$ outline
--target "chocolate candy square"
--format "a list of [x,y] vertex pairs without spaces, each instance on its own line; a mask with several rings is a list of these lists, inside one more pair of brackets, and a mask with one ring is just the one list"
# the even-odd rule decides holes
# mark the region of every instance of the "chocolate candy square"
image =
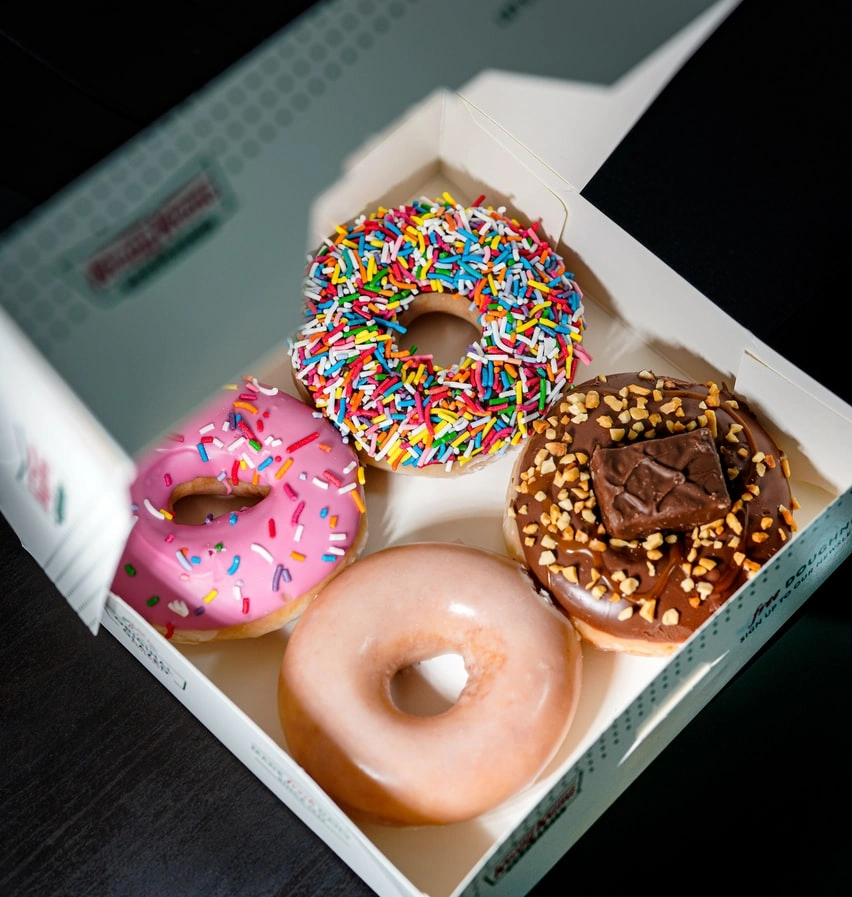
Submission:
[[622,446],[597,449],[590,460],[592,483],[601,517],[609,536],[626,540],[641,538],[658,531],[687,531],[725,516],[731,505],[722,470],[718,450],[708,428],[697,428],[680,434],[636,442]]

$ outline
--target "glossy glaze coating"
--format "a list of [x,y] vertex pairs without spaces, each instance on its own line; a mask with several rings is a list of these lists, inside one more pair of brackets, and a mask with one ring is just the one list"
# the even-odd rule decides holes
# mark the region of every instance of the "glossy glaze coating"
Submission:
[[[254,636],[280,626],[297,614],[323,583],[355,557],[367,533],[361,472],[356,455],[330,424],[309,406],[285,393],[251,379],[223,390],[215,400],[194,414],[141,461],[130,493],[135,521],[114,581],[113,591],[169,637],[184,641]],[[175,520],[175,505],[180,498],[192,495],[241,497],[232,509],[197,525]]]
[[[601,648],[647,654],[668,653],[687,638],[792,537],[795,528],[786,457],[743,401],[722,385],[692,383],[638,371],[599,377],[580,385],[559,403],[524,447],[518,459],[509,492],[509,512],[504,528],[508,548],[528,566],[534,577],[568,613],[582,634]],[[710,429],[732,504],[718,519],[683,532],[654,528],[630,540],[613,537],[604,527],[590,472],[590,460],[596,450],[680,433],[697,428]]]
[[[456,544],[422,543],[389,548],[360,559],[329,584],[298,621],[286,647],[279,683],[279,712],[289,751],[330,796],[354,815],[389,824],[408,825],[451,823],[475,817],[500,803],[536,779],[561,745],[575,713],[581,682],[581,655],[577,633],[549,600],[538,594],[519,564],[502,555]],[[399,710],[391,694],[394,675],[418,662],[452,653],[463,658],[468,679],[455,704],[437,715],[425,716]]]

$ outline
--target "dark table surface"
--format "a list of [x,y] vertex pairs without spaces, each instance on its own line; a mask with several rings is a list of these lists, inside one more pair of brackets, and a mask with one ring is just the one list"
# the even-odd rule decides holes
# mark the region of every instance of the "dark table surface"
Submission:
[[[271,794],[106,632],[94,637],[81,624],[0,516],[0,894],[25,897],[147,895],[367,895],[369,889]],[[588,198],[741,322],[849,402],[847,377],[849,194],[844,185],[850,158],[850,5],[844,2],[800,3],[745,0],[676,77],[583,191]],[[810,894],[848,893],[852,846],[849,713],[852,691],[852,564],[848,559],[785,627],[675,740],[536,887],[534,897],[593,883],[611,894],[627,888],[672,893],[688,890],[802,887]],[[243,6],[238,21],[226,4],[175,3],[163,19],[154,10],[126,25],[123,10],[94,3],[41,14],[4,11],[0,52],[3,98],[0,180],[0,225],[13,222],[287,21],[295,7],[267,14]]]

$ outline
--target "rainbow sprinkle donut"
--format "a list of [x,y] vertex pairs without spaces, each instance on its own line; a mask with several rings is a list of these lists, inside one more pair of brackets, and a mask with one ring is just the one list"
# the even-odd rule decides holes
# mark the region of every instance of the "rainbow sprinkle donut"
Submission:
[[[553,247],[537,232],[538,224],[525,227],[499,209],[483,206],[483,196],[467,208],[445,193],[440,200],[422,198],[410,204],[362,215],[327,239],[309,262],[304,288],[306,321],[289,344],[296,382],[343,435],[350,435],[368,463],[406,473],[448,474],[479,466],[524,439],[532,422],[542,417],[573,380],[578,360],[589,361],[581,345],[584,327],[582,293]],[[445,368],[399,342],[413,318],[431,311],[441,311],[470,321],[482,334],[457,363]]]

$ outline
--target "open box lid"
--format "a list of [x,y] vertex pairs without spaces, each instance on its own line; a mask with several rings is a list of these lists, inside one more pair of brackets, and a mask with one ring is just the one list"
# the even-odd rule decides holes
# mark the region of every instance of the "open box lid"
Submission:
[[[86,623],[96,631],[128,525],[123,501],[133,472],[130,460],[218,388],[282,348],[298,322],[310,207],[352,157],[437,87],[459,91],[509,132],[517,131],[536,156],[579,189],[600,165],[673,74],[736,4],[736,0],[635,4],[625,0],[596,3],[537,0],[532,16],[523,3],[497,4],[487,13],[445,0],[416,5],[393,4],[388,14],[368,23],[348,0],[316,6],[6,233],[0,242],[0,327],[9,343],[28,348],[0,355],[0,404],[6,426],[23,448],[0,456],[0,508],[65,596],[86,582]],[[21,474],[26,457],[38,458],[51,484],[76,483],[75,497],[112,493],[90,538],[80,539],[85,512],[66,490],[65,515],[32,513],[32,480]],[[582,140],[547,141],[517,116],[528,90],[558,92],[562,117],[582,121]],[[49,415],[38,424],[17,397],[35,385],[54,408],[64,392],[73,397],[68,414]],[[418,63],[418,78],[393,75],[411,70],[411,34],[422,48],[441,43],[441,64]],[[98,465],[81,465],[63,449],[73,440],[81,457],[98,457]]]
[[[664,86],[699,46],[738,3],[734,1],[715,4],[622,75],[609,83],[519,73],[494,67],[484,71],[460,88],[459,93],[518,139],[548,167],[569,181],[578,190],[582,190]],[[540,115],[541,108],[568,118],[568,124],[560,128],[558,137],[554,140],[554,129]]]
[[[736,2],[699,0],[677,3],[583,2],[537,0],[532,16],[522,3],[495,5],[491,15],[443,0],[405,7],[382,33],[374,27],[370,51],[347,57],[348,43],[337,53],[347,70],[310,63],[329,24],[346,22],[350,3],[320,4],[160,120],[5,235],[0,247],[0,269],[13,272],[3,279],[2,304],[21,329],[129,454],[139,451],[246,366],[277,347],[298,325],[308,210],[315,196],[337,178],[346,158],[437,88],[459,90],[540,156],[560,162],[559,173],[580,188],[667,81]],[[565,140],[559,127],[560,159],[553,157],[518,116],[517,97],[546,87],[564,92],[560,115],[581,124],[582,140]],[[417,77],[389,77],[389,73],[412,71],[410,35],[422,48],[440,40],[440,64],[418,64]],[[496,108],[501,94],[510,101]]]

